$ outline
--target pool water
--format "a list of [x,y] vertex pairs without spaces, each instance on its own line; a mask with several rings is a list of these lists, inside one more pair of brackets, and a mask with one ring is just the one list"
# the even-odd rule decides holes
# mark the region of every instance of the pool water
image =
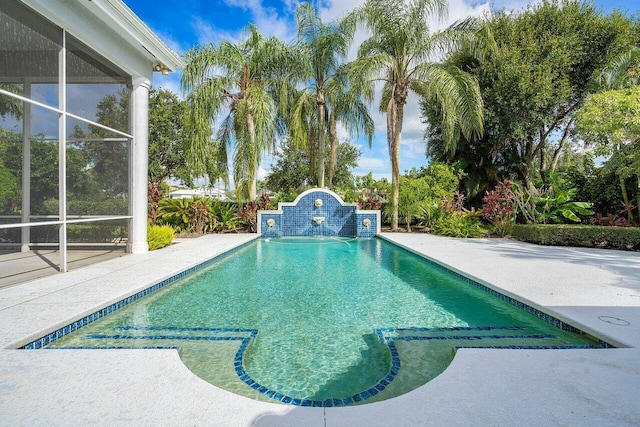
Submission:
[[460,278],[396,246],[379,239],[309,238],[281,238],[277,239],[259,239],[197,272],[53,343],[48,347],[104,348],[178,348],[183,362],[192,372],[211,383],[235,393],[258,399],[308,406],[342,406],[382,400],[405,393],[431,380],[446,368],[459,347],[542,348],[582,348],[595,346],[587,337],[559,329],[465,282]]

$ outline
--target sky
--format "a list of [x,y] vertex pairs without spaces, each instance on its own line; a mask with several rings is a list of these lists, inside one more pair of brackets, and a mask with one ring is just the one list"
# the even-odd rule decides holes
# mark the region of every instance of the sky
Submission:
[[[242,39],[243,29],[252,22],[265,37],[276,36],[287,42],[296,37],[295,8],[301,2],[294,0],[123,0],[171,49],[180,55],[198,45],[224,40],[237,41]],[[377,112],[377,102],[369,107],[376,126],[376,131],[371,149],[364,140],[351,140],[362,152],[358,168],[353,171],[357,176],[372,172],[375,179],[391,178],[391,169],[386,139],[386,123],[384,115]],[[428,164],[423,136],[425,126],[421,123],[417,96],[413,95],[406,105],[402,136],[400,169],[401,173],[414,167],[418,168]],[[478,0],[449,0],[449,11],[447,19],[434,28],[443,28],[460,19],[470,16],[482,16],[493,10],[520,10],[534,0],[496,0],[489,2]],[[362,4],[365,0],[319,0],[319,9],[324,22],[343,17],[346,13]],[[637,0],[595,0],[594,5],[606,13],[616,9],[631,15],[637,14],[640,10]],[[183,96],[180,86],[180,71],[165,76],[155,72],[153,83],[155,87],[162,87]],[[274,162],[272,156],[265,156],[261,164],[259,178],[264,179]],[[357,33],[348,60],[355,59],[357,45],[367,37],[364,33]],[[348,139],[343,131],[341,139]]]

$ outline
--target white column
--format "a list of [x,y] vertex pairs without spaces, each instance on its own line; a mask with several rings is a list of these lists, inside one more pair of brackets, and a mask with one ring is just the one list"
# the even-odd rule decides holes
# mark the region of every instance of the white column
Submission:
[[59,136],[58,146],[59,150],[59,220],[63,222],[59,225],[59,249],[60,257],[59,272],[67,272],[67,216],[66,212],[67,208],[66,200],[67,196],[66,191],[66,137],[67,139],[66,93],[66,32],[62,31],[62,47],[59,53],[59,86],[58,90],[59,100],[59,109],[63,112],[59,114],[59,126],[58,130]]
[[133,217],[130,222],[129,235],[129,242],[126,250],[131,253],[144,253],[148,251],[147,234],[148,151],[148,117],[150,80],[143,77],[133,78],[133,87],[131,95],[131,134],[133,138],[130,150],[130,168],[129,172],[130,180],[130,192],[129,199],[130,213]]

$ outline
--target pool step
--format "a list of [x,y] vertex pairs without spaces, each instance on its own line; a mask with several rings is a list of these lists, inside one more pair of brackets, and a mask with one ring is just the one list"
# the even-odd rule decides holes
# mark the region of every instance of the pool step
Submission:
[[149,348],[160,348],[163,341],[174,342],[166,348],[176,348],[175,341],[181,341],[193,342],[202,341],[208,342],[215,341],[238,341],[247,342],[257,336],[257,330],[252,329],[230,328],[218,328],[196,327],[189,328],[177,327],[142,327],[123,326],[114,328],[122,332],[115,334],[93,334],[85,335],[84,338],[102,348],[142,347]]
[[465,347],[482,348],[515,348],[530,349],[591,348],[587,346],[563,345],[560,342],[556,343],[557,336],[549,333],[529,332],[525,326],[477,326],[473,327],[431,328],[381,328],[375,331],[380,341],[389,344],[400,341],[409,342],[430,342],[453,346],[457,348]]

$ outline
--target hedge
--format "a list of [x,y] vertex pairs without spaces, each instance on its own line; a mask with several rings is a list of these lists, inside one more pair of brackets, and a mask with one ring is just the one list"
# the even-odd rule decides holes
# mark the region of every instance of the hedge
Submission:
[[518,240],[542,245],[587,247],[626,250],[640,250],[640,227],[617,227],[582,225],[569,225],[565,224],[557,225],[525,224],[527,225],[514,225],[511,230],[511,236]]

